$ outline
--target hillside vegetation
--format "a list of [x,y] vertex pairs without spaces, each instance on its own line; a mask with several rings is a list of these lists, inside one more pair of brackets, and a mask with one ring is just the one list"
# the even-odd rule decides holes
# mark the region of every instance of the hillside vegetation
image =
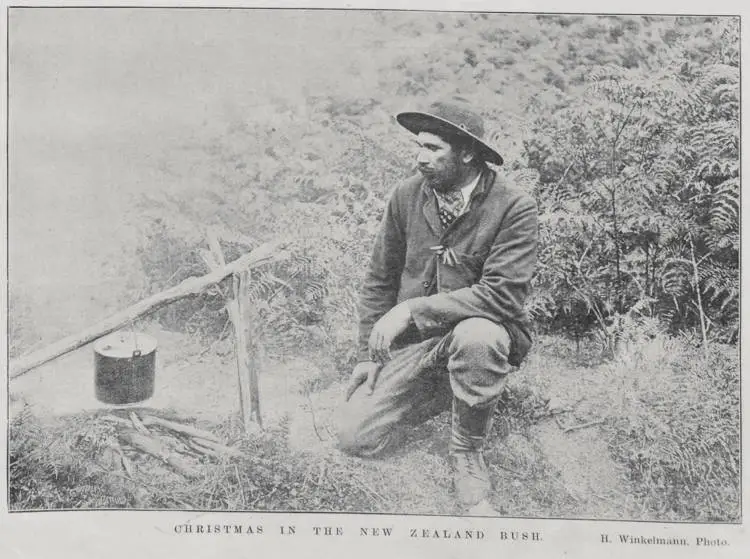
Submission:
[[[348,373],[354,354],[357,290],[388,193],[413,167],[413,141],[392,119],[396,111],[455,93],[470,99],[486,118],[491,140],[505,156],[504,176],[534,196],[539,207],[541,244],[530,309],[540,342],[509,388],[501,450],[520,461],[507,467],[531,469],[524,486],[534,485],[523,502],[505,505],[519,515],[585,515],[605,513],[573,494],[547,486],[549,455],[514,454],[514,434],[524,433],[543,442],[549,421],[563,408],[581,421],[597,418],[595,431],[622,479],[629,504],[608,511],[620,518],[733,521],[739,518],[739,367],[736,346],[739,334],[739,20],[730,18],[471,14],[292,12],[278,16],[279,30],[328,30],[339,41],[319,55],[324,61],[309,59],[310,68],[279,62],[279,88],[257,85],[264,97],[242,104],[240,93],[219,118],[155,150],[148,161],[149,188],[139,189],[126,219],[129,229],[120,239],[123,271],[119,288],[108,290],[110,305],[123,305],[205,271],[206,229],[215,231],[229,260],[266,241],[289,240],[289,259],[254,273],[258,320],[253,329],[271,363],[294,357],[316,362],[324,374],[304,389],[310,394],[337,387]],[[186,503],[201,508],[285,508],[291,499],[305,510],[399,510],[399,501],[384,503],[353,482],[326,486],[315,499],[304,497],[311,478],[295,471],[289,448],[273,444],[267,455],[292,466],[257,486],[275,496],[239,503],[227,493],[222,501],[207,480],[205,499]],[[154,318],[163,328],[184,333],[195,343],[214,348],[230,339],[223,304],[231,285],[160,311]],[[11,351],[15,356],[39,344],[42,318],[35,297],[11,276]],[[103,506],[99,500],[42,492],[44,499],[16,488],[11,501],[20,508],[47,506]],[[134,490],[107,504],[115,506],[180,506],[189,496],[169,501],[162,490],[135,497]],[[26,436],[32,420],[16,423],[11,441],[11,466],[40,441]],[[277,20],[271,12],[244,16],[231,25],[252,30]],[[38,483],[52,483],[25,461],[15,480],[39,474]],[[334,478],[346,480],[358,466],[346,461]],[[71,475],[91,476],[76,463]],[[75,417],[74,425],[96,420]],[[76,446],[73,439],[57,458]]]

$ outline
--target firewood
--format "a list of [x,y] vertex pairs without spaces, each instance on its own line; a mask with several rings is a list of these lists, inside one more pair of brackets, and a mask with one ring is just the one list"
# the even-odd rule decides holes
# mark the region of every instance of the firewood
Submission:
[[101,455],[98,460],[105,469],[109,471],[113,470],[118,471],[122,470],[122,467],[119,454],[117,453],[115,449],[110,446],[106,446],[103,451]]
[[231,447],[198,437],[194,437],[194,441],[203,446],[220,453],[235,457],[245,457],[245,454],[239,450],[235,448]]
[[133,447],[139,450],[155,457],[163,461],[177,472],[186,477],[191,478],[195,478],[200,477],[200,472],[176,453],[170,451],[170,449],[153,437],[144,435],[135,431],[125,431],[120,434],[121,438]]
[[184,434],[194,437],[210,440],[219,443],[221,442],[219,438],[212,433],[195,427],[182,424],[160,418],[156,416],[144,415],[142,421],[144,425],[157,425]]
[[132,423],[125,419],[117,416],[111,415],[103,415],[99,417],[101,420],[118,424],[123,426],[132,427]]
[[134,412],[131,411],[129,415],[131,421],[133,425],[137,431],[144,435],[150,435],[149,431]]
[[207,447],[199,444],[196,440],[192,439],[188,441],[188,445],[196,451],[204,455],[218,458],[220,455],[219,453]]
[[119,454],[123,467],[129,476],[132,477],[134,473],[135,468],[131,461],[126,457],[124,453],[120,452]]
[[579,424],[566,427],[562,432],[565,433],[571,432],[577,430],[586,428],[603,424],[606,421],[602,420],[596,420]]
[[181,453],[194,455],[195,453],[193,449],[186,443],[187,439],[175,434],[174,435],[170,432],[165,431],[158,434],[160,439],[166,444],[177,451]]
[[117,454],[121,463],[122,468],[124,468],[125,472],[132,478],[135,468],[131,461],[126,457],[121,446],[115,440],[111,445],[111,447]]

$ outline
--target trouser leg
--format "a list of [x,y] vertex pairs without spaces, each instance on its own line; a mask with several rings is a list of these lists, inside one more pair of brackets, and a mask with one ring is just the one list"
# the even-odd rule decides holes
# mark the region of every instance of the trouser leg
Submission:
[[443,341],[447,368],[449,373],[451,388],[454,396],[471,408],[482,408],[494,405],[504,389],[507,375],[512,369],[507,360],[510,346],[510,338],[507,331],[503,326],[482,318],[471,318],[458,323]]
[[491,427],[496,403],[505,386],[507,374],[512,368],[507,362],[510,340],[506,330],[501,326],[483,319],[469,319],[454,327],[448,346],[448,367],[453,394],[450,451],[450,460],[454,475],[454,485],[459,501],[466,506],[472,506],[486,499],[492,489],[489,474],[483,452]]
[[381,454],[397,444],[404,426],[418,424],[450,407],[451,393],[447,375],[432,356],[441,338],[433,338],[392,351],[392,359],[385,363],[380,371],[372,394],[368,394],[365,385],[360,386],[340,408],[337,420],[338,439],[340,449],[351,454],[369,457]]
[[[397,444],[402,426],[417,424],[451,407],[452,398],[457,398],[466,408],[475,412],[493,407],[504,387],[506,374],[511,369],[506,360],[510,341],[505,328],[487,320],[473,318],[462,321],[449,333],[441,338],[434,338],[393,351],[391,360],[386,363],[380,371],[372,395],[363,384],[339,410],[338,425],[339,446],[344,451],[361,456],[375,456]],[[465,412],[458,410],[459,417],[469,417]],[[459,432],[474,433],[473,428]],[[481,435],[482,441],[486,435],[486,429]]]

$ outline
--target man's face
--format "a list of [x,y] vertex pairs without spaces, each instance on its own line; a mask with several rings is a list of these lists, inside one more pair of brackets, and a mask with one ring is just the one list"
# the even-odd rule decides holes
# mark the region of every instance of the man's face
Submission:
[[461,163],[460,156],[453,147],[439,136],[429,132],[420,132],[417,136],[418,151],[417,158],[418,170],[424,177],[428,185],[438,191],[445,191],[455,187],[460,176],[460,169]]

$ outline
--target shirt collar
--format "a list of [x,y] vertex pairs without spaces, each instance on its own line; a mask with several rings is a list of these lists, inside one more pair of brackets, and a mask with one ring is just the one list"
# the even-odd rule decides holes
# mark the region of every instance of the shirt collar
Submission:
[[471,199],[471,195],[477,186],[480,179],[482,175],[481,171],[472,182],[465,186],[461,189],[464,201],[467,203]]
[[[469,205],[468,204],[469,201],[473,192],[476,188],[482,175],[481,171],[475,178],[474,180],[467,185],[461,188],[462,196],[465,204]],[[438,199],[440,197],[437,191],[433,189],[433,191]]]

